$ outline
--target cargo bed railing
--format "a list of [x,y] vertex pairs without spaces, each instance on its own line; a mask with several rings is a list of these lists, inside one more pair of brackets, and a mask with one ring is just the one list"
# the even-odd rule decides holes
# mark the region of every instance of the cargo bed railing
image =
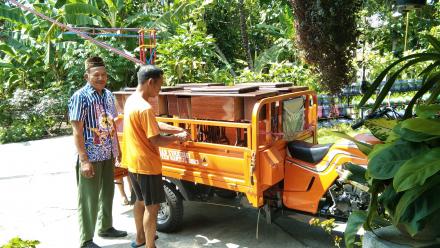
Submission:
[[[191,136],[191,141],[188,141],[195,146],[207,148],[223,148],[236,151],[242,152],[248,149],[250,150],[252,147],[252,134],[252,127],[251,123],[228,122],[224,121],[196,120],[198,119],[186,119],[163,117],[156,117],[156,121],[171,124],[174,126],[179,126],[184,125],[185,129],[189,131]],[[198,136],[199,132],[198,126],[224,127],[225,128],[234,128],[239,130],[243,130],[249,135],[246,135],[246,146],[225,145],[223,144],[213,143],[200,141],[196,141]]]

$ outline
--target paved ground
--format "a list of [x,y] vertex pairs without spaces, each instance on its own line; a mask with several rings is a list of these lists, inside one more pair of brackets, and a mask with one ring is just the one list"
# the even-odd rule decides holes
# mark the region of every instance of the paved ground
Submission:
[[[61,137],[52,139],[12,144],[0,145],[0,246],[16,235],[24,239],[36,239],[42,243],[38,247],[62,248],[78,247],[78,230],[76,210],[76,185],[73,166],[75,159],[75,154],[72,137]],[[290,216],[297,220],[286,217],[277,218],[276,224],[266,225],[264,219],[260,219],[259,232],[259,239],[256,238],[257,211],[253,209],[236,209],[191,202],[185,202],[184,227],[179,232],[172,234],[159,234],[160,238],[157,244],[159,248],[212,247],[239,248],[288,247],[332,247],[332,239],[321,230],[307,224],[308,217],[300,215]],[[95,238],[96,243],[107,248],[129,247],[130,240],[133,239],[135,231],[131,207],[120,205],[121,199],[116,189],[114,203],[114,227],[127,230],[130,235],[125,239],[105,239]]]

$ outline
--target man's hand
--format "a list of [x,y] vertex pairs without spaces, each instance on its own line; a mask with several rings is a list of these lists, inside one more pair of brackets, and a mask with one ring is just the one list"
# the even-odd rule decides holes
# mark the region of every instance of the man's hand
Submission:
[[175,135],[179,140],[180,142],[184,142],[189,140],[190,136],[188,132],[184,131],[176,134]]
[[82,175],[86,178],[93,178],[95,174],[95,172],[92,163],[88,161],[84,162],[81,162],[80,167],[80,171]]

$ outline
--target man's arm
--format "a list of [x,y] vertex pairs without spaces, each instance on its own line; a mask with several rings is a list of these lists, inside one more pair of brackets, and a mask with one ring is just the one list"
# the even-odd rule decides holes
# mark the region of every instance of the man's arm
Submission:
[[118,132],[117,123],[121,121],[121,119],[119,115],[117,117],[113,119],[113,126],[115,131],[115,135],[114,133],[116,140],[119,151],[119,155],[117,159],[117,163],[121,163],[122,161],[121,162],[122,156],[122,152],[118,136]]
[[169,134],[176,134],[185,131],[183,128],[178,127],[167,124],[162,122],[158,122],[158,124],[160,132],[161,132]]
[[179,132],[181,133],[174,134],[170,136],[166,136],[158,135],[151,137],[149,139],[152,144],[157,147],[164,146],[166,146],[176,141],[184,142],[185,141],[188,139],[188,133],[186,132]]
[[87,153],[85,148],[85,144],[83,134],[83,122],[79,121],[71,121],[72,126],[73,130],[73,135],[74,141],[77,151],[79,155],[80,165],[80,170],[82,175],[87,178],[92,178],[94,175],[94,171],[93,167],[91,163],[88,159]]

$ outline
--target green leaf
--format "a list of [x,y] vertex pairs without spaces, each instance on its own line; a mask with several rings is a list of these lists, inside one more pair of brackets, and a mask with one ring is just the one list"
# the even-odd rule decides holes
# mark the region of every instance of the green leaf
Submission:
[[255,57],[254,66],[255,72],[260,73],[264,68],[267,64],[274,63],[278,62],[278,59],[280,55],[285,49],[285,47],[281,44],[276,44],[271,47],[265,50],[256,58]]
[[390,144],[379,144],[375,146],[373,152],[369,156],[368,170],[371,176],[376,179],[388,179],[393,178],[395,174],[402,165],[408,160],[421,153],[426,152],[430,149],[424,144],[410,142],[402,140],[399,140],[395,142]]
[[46,50],[45,63],[47,65],[52,65],[54,62],[55,51],[54,45],[50,42],[48,42],[46,46]]
[[21,24],[23,25],[27,23],[20,9],[16,8],[12,8],[3,4],[1,4],[0,7],[0,19],[3,19],[16,24]]
[[111,13],[112,12],[117,12],[117,8],[115,2],[112,0],[104,0],[108,7]]
[[416,113],[418,117],[423,118],[431,118],[435,116],[440,114],[440,104],[433,104],[427,105],[421,104],[416,106]]
[[404,193],[397,206],[393,221],[394,224],[400,223],[404,223],[407,230],[411,236],[415,236],[418,232],[424,228],[424,224],[429,220],[430,216],[432,219],[432,214],[440,210],[440,200],[438,196],[440,189],[440,175],[431,178],[429,182],[421,187],[418,187]]
[[423,185],[427,179],[437,173],[440,169],[440,148],[435,148],[426,153],[420,154],[420,155],[409,160],[398,170],[393,180],[393,185],[397,192],[399,192],[410,189],[418,185]]
[[402,194],[395,191],[392,185],[387,185],[389,186],[386,186],[384,191],[381,194],[378,199],[378,202],[382,205],[383,205],[390,215],[394,215],[395,209],[400,198]]
[[356,236],[358,231],[362,226],[365,222],[367,218],[367,216],[366,212],[362,211],[354,211],[349,217],[348,221],[347,222],[346,228],[344,232],[344,236],[345,244],[347,248],[351,248],[354,247],[354,244],[356,240]]
[[420,58],[424,58],[424,61],[434,60],[438,60],[440,57],[440,53],[418,53],[420,54],[415,54],[409,55],[399,59],[391,64],[380,73],[378,77],[374,80],[372,84],[368,89],[364,96],[359,103],[359,108],[363,106],[372,95],[373,95],[380,85],[380,84],[387,74],[397,65],[403,61],[409,61],[413,59]]
[[403,129],[404,128],[417,132],[424,133],[424,134],[440,136],[440,120],[434,119],[414,118],[403,121],[401,124]]
[[73,4],[68,4],[64,5],[64,8],[66,15],[91,15],[91,16],[96,18],[97,17],[106,18],[106,15],[101,11],[97,8],[95,6],[83,3],[71,3]]
[[86,15],[82,15],[80,14],[76,15],[70,14],[66,14],[65,17],[67,23],[77,25],[79,26],[84,25],[92,25],[98,26],[99,24],[99,22],[97,20]]
[[430,192],[428,190],[433,189],[435,193],[435,199],[430,203],[434,203],[436,208],[438,208],[437,204],[440,200],[438,197],[438,192],[440,192],[440,175],[436,175],[428,180],[424,185],[413,188],[407,191],[403,194],[396,207],[395,213],[393,217],[393,224],[396,225],[401,221],[401,217],[403,222],[411,222],[415,218],[417,214],[417,219],[420,220],[427,213],[414,213],[415,204],[411,210],[411,208],[408,210],[413,212],[406,212],[407,208],[415,201],[425,202],[430,199],[420,197],[427,191],[428,191],[428,196],[430,196]]
[[402,123],[398,123],[394,129],[392,130],[402,139],[408,141],[414,142],[418,142],[429,141],[434,139],[438,139],[438,136],[425,134],[426,133],[417,132],[406,128],[402,128]]
[[397,124],[397,120],[391,120],[384,118],[380,118],[378,119],[369,119],[365,121],[365,125],[371,132],[374,136],[382,141],[385,141],[393,131],[392,131],[396,124]]
[[0,68],[15,68],[12,64],[0,62]]
[[4,44],[0,44],[0,51],[4,53],[13,58],[14,57],[16,56],[15,51],[8,45]]
[[426,104],[430,104],[435,103],[437,99],[440,94],[440,83],[437,83],[437,84],[433,86],[431,90],[431,94],[429,98],[426,102]]
[[423,71],[419,73],[419,76],[423,76],[423,80],[421,81],[425,82],[426,80],[426,79],[432,71],[434,69],[440,65],[440,61],[435,61],[435,62],[426,67]]
[[413,98],[411,100],[406,108],[405,112],[403,117],[404,119],[409,118],[412,116],[412,109],[417,100],[418,99],[431,89],[432,89],[434,85],[440,81],[440,72],[437,72],[430,76],[424,83],[421,89],[417,91],[417,92]]
[[431,35],[427,35],[428,42],[432,45],[437,52],[440,52],[440,41],[433,36]]
[[57,9],[61,8],[66,4],[67,0],[57,0],[55,4],[55,8],[57,8]]
[[373,147],[372,145],[362,142],[361,142],[346,134],[342,132],[338,131],[332,131],[332,133],[339,137],[349,140],[355,143],[356,144],[360,151],[367,155],[372,151]]
[[365,176],[366,170],[366,168],[362,166],[358,165],[349,162],[345,164],[346,169],[351,172],[351,175],[347,178],[350,180],[363,184],[367,184],[366,175]]
[[373,112],[378,109],[387,95],[393,85],[395,81],[402,71],[415,64],[426,61],[426,57],[419,57],[421,58],[417,58],[410,60],[395,72],[391,75],[378,95],[374,104],[371,110]]
[[383,187],[383,183],[379,180],[373,179],[371,185],[370,189],[371,197],[368,208],[367,219],[363,227],[367,230],[372,230],[373,228],[373,221],[375,217],[377,215],[378,199],[378,195],[380,191],[381,191]]
[[[54,38],[54,34],[56,30],[60,30],[59,29],[58,25],[54,24],[56,23],[52,23],[51,27],[49,29],[46,34],[45,38],[43,38],[49,42],[50,42],[50,40]],[[55,18],[59,23],[63,17],[61,16],[59,16]]]

